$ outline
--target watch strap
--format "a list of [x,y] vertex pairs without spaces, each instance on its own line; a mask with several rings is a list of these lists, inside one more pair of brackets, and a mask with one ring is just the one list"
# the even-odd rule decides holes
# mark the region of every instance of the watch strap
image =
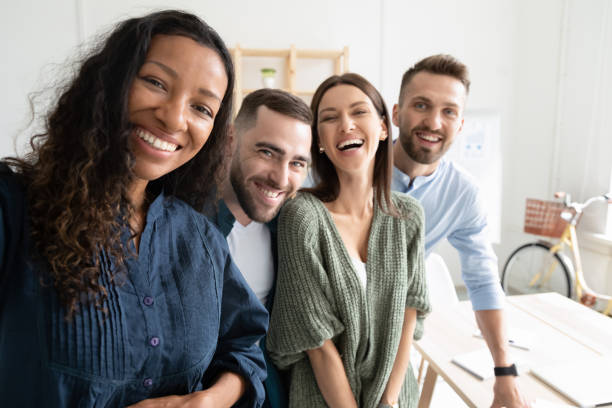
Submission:
[[505,367],[494,367],[494,370],[495,376],[518,376],[518,372],[515,364]]

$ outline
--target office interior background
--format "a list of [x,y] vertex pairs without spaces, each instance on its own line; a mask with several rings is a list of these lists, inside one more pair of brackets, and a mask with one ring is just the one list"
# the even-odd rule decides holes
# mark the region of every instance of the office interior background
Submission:
[[[312,0],[308,2],[289,0],[244,1],[236,0],[214,1],[54,0],[3,1],[0,7],[0,76],[3,85],[0,100],[0,157],[24,152],[31,132],[36,131],[36,122],[31,123],[30,96],[40,111],[54,94],[53,88],[69,77],[79,57],[119,20],[164,8],[179,8],[198,14],[218,31],[229,47],[266,48],[335,49],[350,48],[350,70],[366,77],[380,90],[390,109],[397,100],[402,73],[419,59],[435,53],[450,53],[467,64],[471,72],[472,86],[468,101],[467,118],[484,118],[497,124],[482,140],[485,148],[481,167],[495,169],[483,183],[495,231],[492,237],[501,267],[516,246],[533,238],[523,233],[525,198],[552,199],[553,192],[564,189],[580,200],[612,190],[612,0],[435,0],[424,2],[409,0]],[[602,204],[591,208],[584,216],[579,229],[587,281],[595,289],[612,295],[612,207]],[[312,62],[301,62],[297,84],[314,89],[331,71],[330,67]],[[437,249],[444,256],[456,285],[461,285],[459,259],[447,244]],[[256,81],[260,64],[278,65],[283,61],[252,61],[243,66],[245,83]],[[460,159],[466,140],[457,139],[454,156]],[[473,176],[482,180],[485,171]]]

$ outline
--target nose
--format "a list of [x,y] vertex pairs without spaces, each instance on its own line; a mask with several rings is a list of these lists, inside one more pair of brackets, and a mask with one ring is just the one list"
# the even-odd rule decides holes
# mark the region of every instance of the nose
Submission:
[[353,119],[350,115],[346,114],[342,114],[341,117],[340,123],[341,129],[342,132],[347,133],[355,129],[355,124]]
[[289,172],[288,163],[279,162],[271,167],[269,175],[269,179],[273,182],[275,187],[281,189],[285,188],[288,184],[289,176]]
[[187,102],[179,96],[175,96],[169,98],[160,104],[160,105],[156,110],[156,117],[162,122],[168,131],[173,132],[185,131],[187,127],[186,110],[188,106]]
[[442,119],[441,112],[440,112],[436,110],[432,110],[424,119],[425,124],[429,129],[434,130],[438,130],[441,128],[442,124]]

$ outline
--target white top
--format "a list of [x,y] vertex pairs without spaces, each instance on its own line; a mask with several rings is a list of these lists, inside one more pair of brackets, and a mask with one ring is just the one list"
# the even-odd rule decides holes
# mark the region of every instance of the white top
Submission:
[[363,288],[365,290],[367,285],[366,264],[359,259],[352,257],[351,258],[352,262],[356,273]]
[[227,238],[228,245],[233,259],[250,287],[261,302],[265,305],[269,293],[273,285],[274,275],[274,269],[273,257],[271,247],[271,236],[268,227],[264,224],[252,221],[245,227],[236,220],[232,229]]

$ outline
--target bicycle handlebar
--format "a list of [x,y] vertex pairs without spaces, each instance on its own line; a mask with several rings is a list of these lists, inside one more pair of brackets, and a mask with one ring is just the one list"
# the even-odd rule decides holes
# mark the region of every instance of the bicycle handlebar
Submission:
[[566,207],[575,209],[577,213],[581,213],[585,208],[598,201],[606,201],[610,204],[612,204],[612,192],[611,192],[593,197],[590,198],[584,202],[580,203],[571,201],[571,195],[563,191],[557,191],[555,194],[555,198],[563,198],[563,204]]
[[563,202],[566,207],[570,207],[572,203],[571,202],[571,195],[567,193],[562,191],[559,191],[554,193],[554,197],[559,199],[563,199]]
[[555,198],[563,199],[565,207],[573,208],[577,213],[581,213],[585,208],[589,206],[593,203],[599,201],[606,201],[610,204],[612,204],[612,192],[610,192],[597,196],[589,198],[585,202],[581,203],[575,202],[571,202],[571,197],[568,193],[561,191],[554,193]]

